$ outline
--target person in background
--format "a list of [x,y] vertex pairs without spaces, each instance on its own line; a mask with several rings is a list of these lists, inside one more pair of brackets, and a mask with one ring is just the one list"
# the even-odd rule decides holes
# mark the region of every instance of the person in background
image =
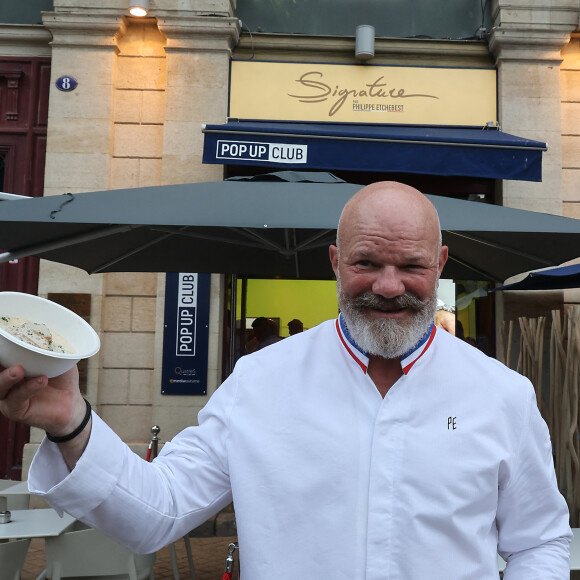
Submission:
[[455,335],[456,331],[456,320],[455,315],[452,308],[447,306],[439,299],[437,305],[437,310],[435,316],[435,325],[441,328],[454,335]]
[[43,376],[26,378],[20,365],[0,371],[0,411],[8,417],[48,431],[28,471],[30,491],[139,552],[153,552],[181,537],[234,499],[243,579],[311,580],[321,578],[360,580],[399,579],[498,580],[497,551],[506,561],[504,580],[562,580],[569,577],[569,543],[572,536],[566,503],[557,488],[548,429],[538,410],[533,387],[527,379],[434,325],[438,281],[447,259],[435,208],[419,191],[400,183],[381,182],[364,187],[346,203],[338,226],[337,243],[328,250],[336,277],[340,316],[240,359],[234,370],[198,415],[199,426],[188,427],[167,444],[152,464],[141,460],[86,404],[79,390],[77,369],[50,380]]
[[281,340],[276,323],[271,319],[263,317],[257,317],[252,323],[254,337],[248,342],[246,349],[247,354],[260,350]]
[[460,320],[456,319],[455,328],[455,336],[462,340],[465,340],[465,338],[463,326],[462,322]]
[[304,328],[303,329],[303,324],[300,320],[296,318],[288,322],[288,325],[289,335],[292,335],[297,334],[303,332]]

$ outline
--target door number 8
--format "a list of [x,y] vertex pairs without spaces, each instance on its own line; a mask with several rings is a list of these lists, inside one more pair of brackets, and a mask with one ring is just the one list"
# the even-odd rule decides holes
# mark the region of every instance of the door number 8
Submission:
[[74,90],[77,86],[77,81],[73,77],[66,75],[68,76],[62,76],[58,78],[55,84],[58,89],[62,91],[67,92]]

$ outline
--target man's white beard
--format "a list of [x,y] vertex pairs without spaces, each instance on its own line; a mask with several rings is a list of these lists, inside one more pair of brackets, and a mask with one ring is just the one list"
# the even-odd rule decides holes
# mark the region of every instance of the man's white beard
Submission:
[[[432,296],[423,301],[410,294],[405,294],[393,299],[387,299],[369,292],[351,299],[342,292],[339,275],[337,278],[337,293],[339,306],[344,318],[349,332],[359,348],[368,354],[388,359],[398,358],[412,349],[427,332],[434,318],[437,307],[437,290],[435,289]],[[389,306],[398,308],[407,307],[414,311],[410,320],[403,320],[380,318],[373,318],[369,313],[369,308],[388,308]]]

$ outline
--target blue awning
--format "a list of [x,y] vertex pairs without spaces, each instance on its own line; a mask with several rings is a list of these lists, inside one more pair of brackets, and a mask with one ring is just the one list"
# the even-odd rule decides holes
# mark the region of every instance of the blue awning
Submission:
[[492,291],[509,290],[556,290],[576,288],[580,288],[580,263],[570,265],[530,272],[526,277],[519,281],[491,289]]
[[457,128],[422,126],[364,125],[319,123],[261,122],[236,121],[221,125],[204,125],[204,141],[203,162],[211,164],[244,165],[290,169],[306,169],[428,174],[433,175],[478,177],[498,179],[541,181],[542,152],[548,149],[544,143],[507,134],[493,128]]

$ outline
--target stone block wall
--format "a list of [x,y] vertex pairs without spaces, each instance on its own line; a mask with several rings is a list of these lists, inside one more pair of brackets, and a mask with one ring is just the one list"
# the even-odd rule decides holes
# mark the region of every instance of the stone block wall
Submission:
[[505,132],[548,143],[548,150],[543,156],[543,174],[541,183],[523,183],[505,180],[502,185],[503,205],[561,215],[562,211],[562,138],[560,84],[561,51],[569,43],[571,33],[578,27],[578,4],[572,0],[546,0],[532,4],[523,0],[492,0],[493,27],[489,41],[490,50],[495,57],[498,70],[498,96],[500,123]]
[[[52,70],[46,164],[45,195],[129,188],[222,179],[222,170],[217,166],[201,166],[202,122],[223,123],[227,113],[230,54],[240,32],[230,0],[214,0],[210,2],[159,0],[153,3],[154,16],[143,20],[127,18],[125,0],[55,0],[53,12],[43,14],[44,29],[52,35]],[[90,360],[87,396],[99,413],[123,439],[142,451],[147,448],[153,423],[161,426],[160,438],[164,442],[186,426],[196,423],[198,410],[204,406],[208,397],[162,396],[160,392],[165,278],[164,273],[86,274],[80,270],[44,261],[41,266],[39,294],[78,291],[91,294],[91,323],[101,336],[101,352]],[[219,385],[222,294],[220,276],[212,276],[210,327],[209,394]],[[54,81],[61,75],[72,75],[79,83],[75,90],[66,94],[56,89]],[[31,456],[44,433],[34,429],[24,460],[24,476]]]
[[[215,180],[222,179],[222,167],[202,164],[202,123],[224,123],[227,112],[229,59],[239,37],[239,22],[233,16],[234,0],[153,0],[152,18],[139,21],[127,18],[125,0],[55,0],[53,12],[43,14],[45,32],[51,34],[52,71],[44,195]],[[576,186],[580,163],[580,42],[574,32],[578,26],[578,0],[491,0],[494,25],[488,47],[498,68],[500,121],[504,131],[547,142],[542,183],[503,182],[502,191],[504,205],[580,217],[580,198]],[[39,292],[83,292],[92,294],[92,324],[102,337],[102,351],[90,361],[88,398],[124,440],[146,445],[154,422],[162,427],[161,440],[169,439],[182,428],[193,423],[207,397],[168,397],[160,395],[164,290],[164,274],[109,274],[89,276],[79,270],[43,261],[41,267]],[[489,63],[485,47],[440,43],[439,52],[414,54],[418,44],[401,40],[382,53],[380,63],[458,64],[458,52],[473,52],[481,67]],[[210,328],[210,394],[219,384],[221,311],[224,294],[219,276],[212,277]],[[340,39],[317,39],[318,54],[307,44],[303,51],[330,59],[344,59],[343,53],[330,50]],[[74,76],[79,84],[76,90],[65,94],[55,89],[54,80],[65,73]],[[296,54],[288,49],[286,57],[272,49],[277,59],[295,58]],[[34,432],[32,441],[39,441],[42,434]]]
[[573,33],[569,44],[562,51],[563,61],[561,67],[560,79],[562,122],[562,191],[563,215],[569,217],[580,218],[580,34]]

